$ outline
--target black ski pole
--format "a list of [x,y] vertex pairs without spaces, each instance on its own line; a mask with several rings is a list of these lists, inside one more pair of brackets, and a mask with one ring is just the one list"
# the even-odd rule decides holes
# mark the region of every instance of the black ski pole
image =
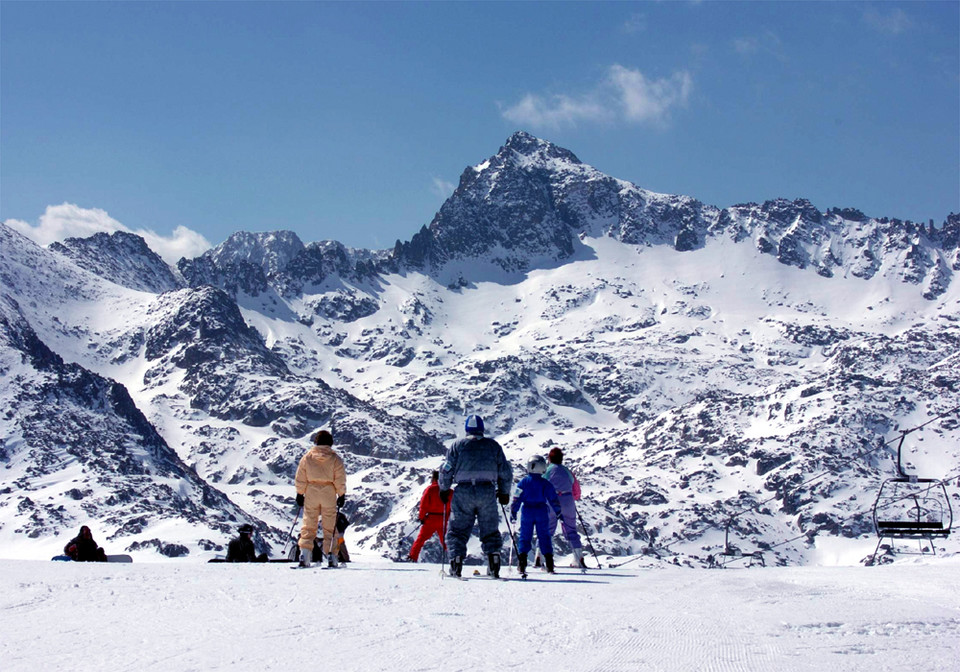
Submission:
[[448,518],[447,502],[442,502],[444,506],[443,513],[443,522],[441,532],[441,546],[442,548],[440,573],[441,577],[445,576],[445,569],[449,559],[446,544],[446,534],[449,517]]
[[513,549],[516,553],[519,561],[519,552],[514,534],[504,505],[501,503],[501,509],[503,512],[505,520],[512,543]]
[[[292,538],[292,534],[295,527],[299,519],[302,507],[298,507],[295,516],[293,523],[287,536],[287,540],[284,545],[282,555],[286,556],[288,552],[286,549],[289,542]],[[292,546],[289,552],[293,550]]]
[[583,530],[585,536],[598,566],[598,569],[602,568],[602,566],[597,555],[592,541],[589,536],[587,529],[579,513],[579,510],[576,510],[577,517]]
[[[337,566],[339,566],[339,531],[337,527],[337,524],[339,520],[340,506],[337,504],[336,513],[334,517],[333,534],[330,543],[330,551],[329,556],[337,556]],[[336,546],[336,553],[334,550],[334,546]],[[327,559],[329,562],[329,557]]]

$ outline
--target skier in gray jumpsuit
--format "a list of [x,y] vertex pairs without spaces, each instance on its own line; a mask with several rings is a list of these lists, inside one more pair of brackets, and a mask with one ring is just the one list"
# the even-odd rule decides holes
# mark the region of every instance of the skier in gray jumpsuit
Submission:
[[444,503],[449,500],[451,486],[456,485],[456,496],[452,499],[451,515],[446,536],[447,548],[451,558],[450,571],[451,576],[460,576],[468,542],[474,522],[478,523],[482,550],[487,555],[490,576],[499,577],[502,540],[499,529],[498,502],[504,506],[509,503],[513,477],[511,466],[505,457],[502,447],[494,440],[484,436],[484,425],[481,416],[470,415],[465,422],[466,437],[458,440],[450,446],[439,477],[440,496]]

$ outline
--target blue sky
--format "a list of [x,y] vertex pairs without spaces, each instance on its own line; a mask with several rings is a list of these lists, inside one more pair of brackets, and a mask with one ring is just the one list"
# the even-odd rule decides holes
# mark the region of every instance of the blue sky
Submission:
[[818,208],[857,207],[870,215],[939,222],[960,208],[960,2],[622,2],[506,3],[0,2],[0,217],[33,229],[38,240],[110,227],[151,232],[181,252],[222,240],[235,230],[295,230],[305,242],[332,238],[354,247],[384,248],[409,238],[431,219],[466,168],[494,154],[512,132],[522,129],[561,145],[601,171],[654,191],[689,195],[718,206],[781,197],[808,197]]

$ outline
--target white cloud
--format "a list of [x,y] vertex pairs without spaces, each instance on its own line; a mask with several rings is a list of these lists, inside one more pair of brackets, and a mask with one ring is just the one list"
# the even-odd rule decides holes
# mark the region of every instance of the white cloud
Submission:
[[912,27],[913,23],[912,19],[900,8],[894,8],[885,12],[875,7],[868,7],[864,12],[863,17],[864,21],[870,26],[880,32],[896,35],[906,31]]
[[579,122],[595,122],[608,120],[612,116],[611,111],[595,98],[595,94],[589,94],[577,99],[564,95],[553,95],[548,98],[528,93],[518,104],[506,110],[502,113],[505,118],[521,126],[528,125],[534,128],[548,128],[555,129],[563,127],[574,126]]
[[141,236],[150,248],[169,264],[174,265],[182,257],[192,258],[213,247],[202,235],[183,226],[178,226],[170,236],[162,236],[148,229],[132,230],[113,218],[104,210],[82,208],[73,204],[65,203],[57,206],[48,206],[36,226],[19,220],[6,220],[6,224],[41,245],[45,245],[71,237],[88,237],[100,232],[109,233],[121,231]]
[[694,81],[688,72],[681,71],[668,78],[650,80],[638,70],[632,70],[619,65],[612,65],[606,78],[591,91],[580,95],[555,94],[547,97],[528,93],[517,104],[501,111],[503,117],[521,126],[552,129],[575,126],[579,123],[606,123],[615,122],[663,125],[668,121],[671,110],[688,102]]
[[781,61],[787,60],[783,48],[783,42],[777,34],[768,30],[759,35],[751,36],[746,36],[734,39],[732,45],[735,52],[745,57],[751,57],[758,54],[767,56],[771,56]]
[[453,193],[456,188],[456,184],[433,176],[432,183],[433,181],[432,188],[435,194],[437,194],[441,199],[446,199]]
[[610,78],[619,93],[626,118],[633,122],[661,124],[667,121],[672,108],[686,105],[693,87],[692,77],[685,71],[678,72],[668,79],[648,80],[639,70],[631,70],[615,64],[611,69]]
[[753,37],[746,37],[742,38],[734,39],[733,45],[736,52],[743,55],[750,55],[759,51],[760,47],[758,38]]
[[647,27],[647,22],[646,15],[641,13],[635,13],[626,20],[622,27],[624,32],[630,34],[640,33],[645,31]]

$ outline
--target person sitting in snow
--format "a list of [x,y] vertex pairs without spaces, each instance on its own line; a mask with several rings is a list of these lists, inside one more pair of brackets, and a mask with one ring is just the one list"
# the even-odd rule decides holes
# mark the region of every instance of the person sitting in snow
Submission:
[[253,526],[249,524],[243,524],[238,529],[239,536],[229,542],[227,551],[226,562],[267,562],[267,553],[256,554],[256,548],[252,539],[252,534],[254,530]]
[[421,525],[420,531],[409,552],[408,560],[412,562],[417,562],[423,546],[434,534],[438,535],[442,548],[446,551],[446,523],[449,518],[451,505],[449,499],[445,502],[441,501],[439,494],[439,471],[433,470],[431,477],[431,482],[424,491],[420,500],[418,518]]
[[556,533],[557,523],[560,522],[563,533],[571,547],[574,555],[576,564],[581,568],[586,568],[581,540],[577,530],[577,511],[575,502],[581,498],[580,485],[577,479],[570,469],[562,465],[563,453],[560,448],[554,447],[549,451],[548,458],[550,463],[547,467],[544,477],[554,486],[558,496],[562,512],[559,516],[549,512],[548,530],[551,537]]
[[337,513],[345,502],[346,480],[343,459],[332,449],[333,439],[330,431],[320,430],[313,437],[313,446],[300,460],[295,478],[297,506],[303,507],[303,521],[299,541],[301,566],[308,567],[312,564],[312,553],[319,523],[322,517],[323,538],[322,549],[330,567],[337,567],[339,563],[334,548]]
[[554,561],[551,537],[548,531],[548,504],[558,518],[561,514],[561,505],[554,486],[543,476],[547,468],[545,459],[541,456],[536,456],[527,463],[528,474],[516,485],[511,511],[511,520],[516,521],[518,510],[521,511],[519,531],[517,542],[518,560],[518,570],[522,575],[526,573],[527,555],[531,548],[532,535],[535,527],[541,553],[545,561],[547,573],[554,573]]
[[64,554],[70,557],[72,560],[82,562],[86,561],[107,562],[105,551],[94,541],[90,528],[84,525],[80,529],[79,534],[65,545],[64,550]]

